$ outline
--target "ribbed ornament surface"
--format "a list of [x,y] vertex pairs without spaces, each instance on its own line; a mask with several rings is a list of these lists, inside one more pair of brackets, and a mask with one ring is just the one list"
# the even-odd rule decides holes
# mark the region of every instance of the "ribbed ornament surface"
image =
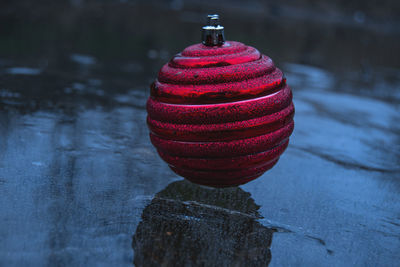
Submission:
[[294,125],[294,106],[292,102],[292,93],[283,75],[270,58],[262,54],[256,49],[238,42],[228,41],[223,45],[210,47],[200,44],[189,46],[162,67],[156,80],[151,86],[151,95],[147,103],[148,116],[147,121],[150,131],[150,138],[162,159],[167,162],[174,172],[195,183],[218,187],[233,186],[243,184],[258,177],[273,166],[287,147]]

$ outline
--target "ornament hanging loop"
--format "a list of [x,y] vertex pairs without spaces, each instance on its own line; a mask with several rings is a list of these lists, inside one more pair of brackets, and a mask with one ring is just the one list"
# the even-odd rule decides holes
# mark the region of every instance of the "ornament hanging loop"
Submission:
[[220,25],[219,24],[219,15],[215,14],[213,15],[208,15],[208,21],[207,25],[202,28],[202,43],[207,46],[219,46],[223,45],[225,41],[224,32],[224,27]]

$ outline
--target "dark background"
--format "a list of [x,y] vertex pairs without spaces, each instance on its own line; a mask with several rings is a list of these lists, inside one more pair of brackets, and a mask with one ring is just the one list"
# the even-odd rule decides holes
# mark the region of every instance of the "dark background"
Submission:
[[[97,1],[87,0],[54,1],[2,0],[0,4],[0,266],[109,266],[158,264],[196,266],[264,266],[269,263],[273,266],[396,266],[400,259],[400,2],[395,0],[367,1],[324,0],[283,1],[157,1]],[[296,110],[295,129],[288,148],[274,168],[256,180],[238,188],[215,190],[181,181],[159,158],[148,137],[145,104],[149,94],[149,85],[155,78],[160,67],[188,45],[200,42],[201,30],[209,13],[219,13],[227,40],[243,42],[270,56],[284,72],[293,91]]]
[[[219,13],[226,30],[226,39],[237,40],[256,47],[264,53],[268,54],[278,64],[288,62],[315,66],[332,71],[342,80],[363,82],[366,86],[365,91],[379,91],[373,95],[392,99],[392,93],[370,85],[384,81],[398,83],[400,31],[400,3],[395,0],[373,1],[278,1],[180,1],[90,1],[3,1],[0,13],[1,30],[0,53],[3,66],[12,66],[19,63],[54,72],[73,72],[72,54],[83,54],[96,58],[101,65],[95,68],[99,76],[111,75],[110,79],[124,79],[128,76],[127,86],[146,86],[155,76],[160,66],[186,46],[200,41],[200,31],[207,13]],[[350,85],[339,85],[337,90],[353,90]]]

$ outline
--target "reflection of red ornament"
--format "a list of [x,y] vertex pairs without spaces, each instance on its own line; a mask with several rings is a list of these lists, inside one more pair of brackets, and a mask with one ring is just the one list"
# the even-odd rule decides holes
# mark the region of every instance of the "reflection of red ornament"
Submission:
[[176,173],[195,183],[219,187],[239,185],[257,178],[274,165],[286,148],[294,126],[293,120],[294,110],[291,91],[281,71],[275,67],[271,59],[254,48],[238,42],[229,41],[223,42],[223,27],[218,25],[218,16],[209,16],[209,26],[203,27],[203,43],[189,46],[176,56],[160,70],[157,80],[151,85],[151,95],[147,104],[148,116],[147,120],[150,131],[150,138],[160,155]]

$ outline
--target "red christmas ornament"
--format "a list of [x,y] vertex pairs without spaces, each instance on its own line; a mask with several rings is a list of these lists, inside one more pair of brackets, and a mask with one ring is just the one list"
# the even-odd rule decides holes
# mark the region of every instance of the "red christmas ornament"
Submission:
[[166,161],[174,172],[195,183],[218,187],[234,186],[246,183],[258,177],[274,166],[287,146],[294,127],[294,106],[292,102],[292,93],[281,70],[275,67],[273,61],[254,48],[235,41],[224,41],[223,27],[218,25],[218,15],[209,15],[209,26],[203,27],[203,43],[192,45],[183,50],[162,67],[156,80],[151,86],[151,95],[147,103],[148,116],[147,121],[150,131],[150,138],[162,159]]

